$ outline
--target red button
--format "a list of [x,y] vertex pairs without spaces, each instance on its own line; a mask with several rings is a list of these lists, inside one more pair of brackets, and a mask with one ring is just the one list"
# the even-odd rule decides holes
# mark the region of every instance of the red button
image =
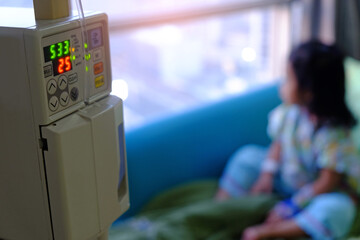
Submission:
[[103,62],[100,62],[94,65],[94,75],[97,75],[103,72]]

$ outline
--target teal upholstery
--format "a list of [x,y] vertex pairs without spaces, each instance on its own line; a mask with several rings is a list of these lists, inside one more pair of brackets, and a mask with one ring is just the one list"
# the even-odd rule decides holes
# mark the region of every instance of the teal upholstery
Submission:
[[142,127],[131,130],[126,133],[128,172],[130,195],[130,210],[122,217],[125,218],[138,212],[149,200],[160,192],[185,182],[202,179],[219,177],[228,158],[239,146],[250,143],[265,145],[269,143],[266,133],[267,117],[270,110],[280,103],[278,95],[277,86],[272,85],[248,93],[231,97],[224,100],[193,109],[155,121],[148,123]]

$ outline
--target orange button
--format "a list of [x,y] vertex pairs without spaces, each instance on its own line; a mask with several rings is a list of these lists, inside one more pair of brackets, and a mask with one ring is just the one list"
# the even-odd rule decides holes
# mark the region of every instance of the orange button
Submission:
[[100,62],[94,65],[94,75],[97,75],[103,72],[103,62]]

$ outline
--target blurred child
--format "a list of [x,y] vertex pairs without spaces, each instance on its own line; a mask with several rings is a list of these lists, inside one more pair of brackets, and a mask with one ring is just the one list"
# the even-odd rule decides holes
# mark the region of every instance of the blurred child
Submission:
[[357,202],[360,190],[360,162],[350,136],[351,128],[357,123],[345,104],[345,78],[343,62],[343,56],[335,46],[328,46],[316,41],[311,41],[296,48],[290,55],[287,72],[287,78],[281,87],[280,92],[283,103],[271,112],[269,120],[268,133],[272,139],[272,143],[268,151],[256,146],[245,146],[233,155],[225,169],[216,198],[221,200],[246,194],[259,194],[275,192],[283,198],[270,212],[264,224],[247,228],[244,232],[242,239],[247,240],[255,240],[276,237],[294,237],[309,236],[313,239],[334,239],[342,237],[350,230],[355,216]]

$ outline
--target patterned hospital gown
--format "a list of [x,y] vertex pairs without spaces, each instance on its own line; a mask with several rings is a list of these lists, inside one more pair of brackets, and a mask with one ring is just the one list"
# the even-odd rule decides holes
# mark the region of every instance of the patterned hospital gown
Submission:
[[281,159],[280,177],[285,186],[286,191],[290,194],[297,192],[302,187],[315,181],[321,169],[329,169],[335,171],[344,175],[339,191],[345,191],[352,195],[358,195],[360,192],[360,161],[355,147],[351,138],[351,133],[350,129],[343,127],[332,127],[326,124],[316,129],[307,111],[297,105],[283,105],[279,106],[271,112],[269,117],[268,134],[275,141],[279,141],[281,145]]

